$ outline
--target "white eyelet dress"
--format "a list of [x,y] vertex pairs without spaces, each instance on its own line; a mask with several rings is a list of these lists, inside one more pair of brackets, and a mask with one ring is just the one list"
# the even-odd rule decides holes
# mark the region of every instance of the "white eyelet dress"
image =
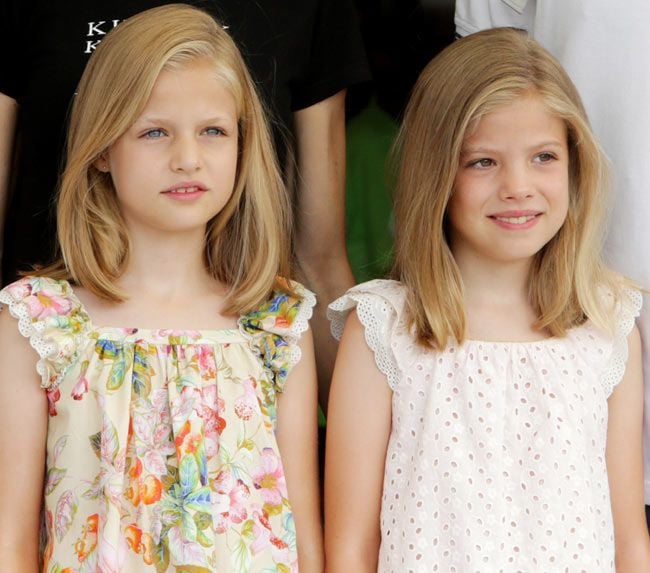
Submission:
[[333,334],[340,338],[346,314],[354,307],[365,330],[365,338],[393,393],[391,433],[386,458],[381,515],[381,543],[378,572],[385,573],[609,573],[614,571],[614,538],[605,456],[608,414],[607,399],[624,374],[627,357],[627,338],[641,305],[640,293],[628,290],[618,307],[619,319],[616,335],[608,335],[588,324],[571,330],[566,337],[532,342],[485,342],[469,340],[459,346],[451,342],[441,353],[418,346],[407,328],[406,288],[397,281],[375,280],[355,287],[329,307]]

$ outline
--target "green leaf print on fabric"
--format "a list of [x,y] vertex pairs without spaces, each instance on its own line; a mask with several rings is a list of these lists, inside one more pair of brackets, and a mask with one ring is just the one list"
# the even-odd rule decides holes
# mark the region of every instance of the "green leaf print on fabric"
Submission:
[[132,379],[133,391],[139,396],[143,398],[148,398],[151,391],[151,377],[156,374],[149,361],[147,349],[137,344],[134,349],[133,368]]
[[243,538],[239,538],[235,543],[231,553],[231,562],[233,569],[233,573],[248,573],[250,569],[252,557],[251,556],[250,550]]
[[131,357],[130,353],[125,353],[123,348],[119,347],[117,350],[117,355],[114,359],[106,385],[108,392],[114,392],[120,389],[125,379],[126,371],[131,367]]
[[102,430],[90,436],[89,438],[93,451],[100,460],[112,464],[115,460],[119,447],[119,441],[117,432],[111,421],[105,415],[103,422]]
[[47,472],[45,488],[45,495],[50,495],[56,488],[61,481],[65,476],[68,470],[55,467],[50,467]]

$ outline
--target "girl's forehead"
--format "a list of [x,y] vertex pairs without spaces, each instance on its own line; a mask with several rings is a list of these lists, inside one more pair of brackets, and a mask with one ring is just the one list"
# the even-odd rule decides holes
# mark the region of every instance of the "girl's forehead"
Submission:
[[496,123],[498,118],[500,123],[511,123],[521,121],[522,115],[529,117],[534,114],[555,123],[559,119],[566,127],[566,122],[562,115],[552,108],[541,94],[536,90],[528,90],[522,93],[513,95],[488,102],[479,108],[475,115],[471,118],[463,135],[464,140],[474,137],[488,124]]

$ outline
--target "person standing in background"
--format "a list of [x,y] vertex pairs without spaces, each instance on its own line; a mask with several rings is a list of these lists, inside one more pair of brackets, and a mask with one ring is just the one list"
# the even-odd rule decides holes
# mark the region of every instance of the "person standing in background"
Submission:
[[[641,0],[631,0],[623,6],[603,0],[456,0],[455,20],[457,34],[464,36],[486,28],[508,26],[524,29],[554,55],[564,66],[580,91],[594,130],[612,164],[613,180],[613,197],[609,232],[605,247],[605,257],[614,268],[632,278],[644,287],[650,286],[650,260],[647,255],[650,244],[650,196],[647,191],[650,174],[650,112],[647,105],[650,92],[650,69],[647,62],[650,45],[648,26],[650,19],[650,4]],[[646,516],[650,527],[650,386],[650,302],[647,295],[638,322],[643,341],[645,384],[645,490]]]
[[[355,283],[346,256],[344,239],[345,109],[345,88],[369,77],[354,10],[349,0],[310,0],[298,2],[271,0],[244,2],[233,0],[196,0],[188,3],[206,9],[219,20],[238,43],[271,117],[279,163],[294,190],[295,222],[294,251],[305,282],[316,292],[320,301],[313,326],[319,349],[320,402],[325,405],[335,348],[324,314],[326,305]],[[73,94],[86,62],[108,31],[133,14],[168,2],[157,0],[94,0],[90,2],[53,3],[37,0],[27,3],[9,0],[0,5],[0,131],[0,221],[2,228],[2,284],[14,281],[18,272],[53,259],[55,222],[52,207],[62,156],[66,118]]]

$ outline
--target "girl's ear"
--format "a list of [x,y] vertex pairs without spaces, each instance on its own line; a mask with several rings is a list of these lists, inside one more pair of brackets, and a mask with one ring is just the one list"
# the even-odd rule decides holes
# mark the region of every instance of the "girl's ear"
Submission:
[[106,173],[110,171],[110,166],[107,158],[106,153],[103,153],[93,162],[93,166],[100,171]]

